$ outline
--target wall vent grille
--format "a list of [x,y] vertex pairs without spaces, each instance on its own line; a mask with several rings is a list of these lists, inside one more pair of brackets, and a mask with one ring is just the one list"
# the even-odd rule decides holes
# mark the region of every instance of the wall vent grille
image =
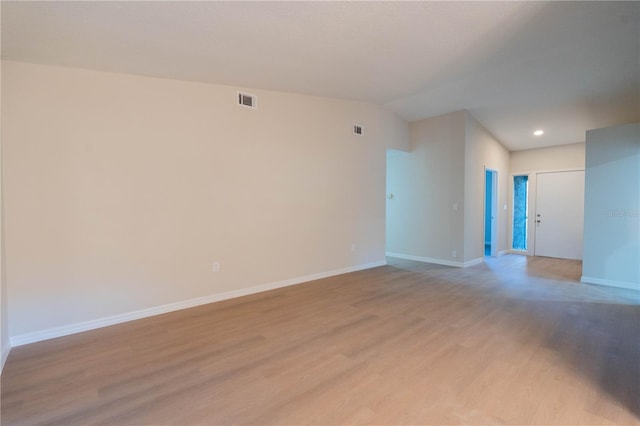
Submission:
[[363,133],[363,129],[361,125],[354,124],[353,129],[353,133],[358,135],[362,135]]
[[245,107],[252,108],[254,109],[257,108],[257,97],[254,95],[249,94],[240,92],[238,92],[238,105]]

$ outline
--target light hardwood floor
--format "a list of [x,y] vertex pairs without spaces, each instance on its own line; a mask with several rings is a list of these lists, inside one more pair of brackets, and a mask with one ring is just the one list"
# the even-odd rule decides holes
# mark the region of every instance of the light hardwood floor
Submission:
[[389,259],[389,265],[20,347],[13,348],[2,375],[2,424],[110,425],[157,424],[529,424],[585,425],[640,424],[640,311],[638,293],[579,284],[581,262],[507,255],[473,267],[461,269]]

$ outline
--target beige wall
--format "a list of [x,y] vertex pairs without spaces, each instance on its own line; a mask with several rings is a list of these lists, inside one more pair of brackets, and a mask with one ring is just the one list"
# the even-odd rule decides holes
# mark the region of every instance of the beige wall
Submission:
[[459,111],[432,118],[410,123],[411,152],[407,154],[397,153],[387,156],[387,251],[390,255],[462,266],[476,262],[483,258],[484,242],[484,222],[485,168],[490,168],[498,171],[498,251],[507,250],[507,212],[502,209],[508,198],[509,152],[466,111]]
[[510,153],[510,167],[511,173],[518,173],[542,171],[555,171],[575,169],[584,169],[585,163],[585,143],[571,144],[530,150],[516,151]]
[[483,127],[479,124],[471,114],[467,113],[466,118],[465,183],[465,219],[464,242],[465,240],[464,259],[465,263],[484,257],[484,244],[485,176],[485,169],[492,169],[498,171],[496,224],[497,228],[497,252],[507,251],[508,217],[508,211],[503,208],[508,204],[509,170],[509,151]]
[[[2,166],[2,119],[0,119],[0,373],[10,349],[8,325],[7,287],[6,284],[6,272],[4,250],[4,241],[3,194],[3,181],[2,177],[3,173]],[[2,74],[2,65],[0,62],[0,81]],[[0,84],[0,99],[2,99],[2,89]],[[2,109],[0,104],[0,117],[2,117]]]
[[[385,227],[385,149],[408,149],[408,125],[389,111],[377,105],[258,90],[247,90],[258,96],[258,110],[236,106],[236,88],[11,62],[5,62],[3,72],[3,139],[5,150],[6,249],[10,332],[12,337],[185,300],[330,271],[384,261]],[[352,135],[353,122],[364,126],[364,136]],[[212,262],[220,262],[220,272],[212,273]]]
[[[466,112],[461,111],[410,123],[411,153],[390,156],[387,161],[387,194],[393,194],[393,198],[387,200],[387,252],[450,262],[461,262],[464,257],[464,212],[465,124]],[[452,257],[453,250],[459,252],[456,258]],[[454,204],[458,204],[458,210],[453,209]]]

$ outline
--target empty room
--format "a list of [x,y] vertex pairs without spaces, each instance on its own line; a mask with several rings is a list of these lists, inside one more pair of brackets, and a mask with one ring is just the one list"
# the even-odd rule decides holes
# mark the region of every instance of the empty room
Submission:
[[636,425],[640,423],[640,2],[553,2],[7,1],[0,1],[2,59],[0,68],[1,164],[0,421],[4,425],[353,425]]

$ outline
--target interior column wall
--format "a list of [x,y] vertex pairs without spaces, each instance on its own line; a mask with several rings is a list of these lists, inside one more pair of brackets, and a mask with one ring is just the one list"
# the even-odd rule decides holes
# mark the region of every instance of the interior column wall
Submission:
[[461,111],[410,123],[411,152],[407,154],[399,154],[390,156],[387,161],[387,193],[389,198],[393,193],[393,198],[387,200],[387,252],[391,254],[439,262],[460,262],[464,257],[464,188],[465,112]]
[[509,151],[492,135],[469,113],[465,111],[465,185],[464,234],[464,260],[466,264],[482,261],[484,254],[485,169],[497,170],[497,209],[496,213],[497,241],[497,253],[505,252],[507,248],[507,233],[508,212],[505,208],[508,201],[508,187]]
[[[4,205],[3,184],[4,186],[3,173],[3,162],[2,153],[3,149],[2,138],[2,119],[0,119],[0,373],[10,351],[10,344],[8,322],[8,307],[7,288],[4,243],[4,214],[3,216]],[[0,99],[3,99],[2,86],[0,83]],[[0,62],[0,81],[2,77],[2,65]],[[2,107],[0,101],[0,117],[2,117]],[[1,16],[1,4],[0,6],[0,18]]]
[[585,202],[583,264],[582,281],[586,282],[640,290],[640,123],[588,131],[586,141]]

